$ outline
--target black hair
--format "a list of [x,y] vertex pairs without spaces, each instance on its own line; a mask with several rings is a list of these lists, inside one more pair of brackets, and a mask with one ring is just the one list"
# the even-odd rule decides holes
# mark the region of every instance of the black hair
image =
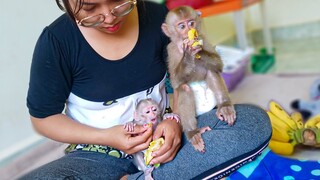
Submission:
[[64,11],[74,20],[76,19],[75,17],[77,14],[81,9],[83,5],[83,1],[85,0],[77,0],[75,5],[75,9],[72,9],[72,8],[69,1],[71,0],[56,0],[56,3],[61,10]]
[[[56,3],[61,10],[66,12],[74,21],[76,18],[77,13],[80,11],[83,5],[84,0],[76,0],[75,9],[72,9],[72,8],[69,1],[71,0],[55,0],[56,2]],[[138,1],[140,0],[136,0]]]

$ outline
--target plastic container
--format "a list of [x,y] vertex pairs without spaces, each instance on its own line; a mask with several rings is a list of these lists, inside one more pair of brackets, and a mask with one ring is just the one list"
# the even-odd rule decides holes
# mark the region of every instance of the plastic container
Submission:
[[224,68],[223,71],[222,76],[224,79],[229,91],[232,91],[244,77],[246,73],[248,63],[250,62],[250,58],[254,51],[253,48],[248,48],[245,50],[243,50],[231,47],[225,46],[218,46],[217,45],[216,50],[221,57],[222,60],[224,64]]

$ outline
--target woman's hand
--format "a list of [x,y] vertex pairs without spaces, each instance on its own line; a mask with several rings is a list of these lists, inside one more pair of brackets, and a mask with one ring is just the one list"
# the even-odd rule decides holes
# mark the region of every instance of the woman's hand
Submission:
[[109,145],[124,152],[128,154],[132,154],[143,150],[148,148],[150,141],[151,143],[152,137],[152,127],[144,126],[140,125],[136,125],[133,132],[129,132],[125,130],[123,125],[119,125],[113,127],[108,130],[112,131],[110,133],[112,137],[110,138],[112,139],[110,144]]
[[164,144],[163,144],[159,150],[153,152],[152,155],[154,157],[149,164],[165,163],[170,161],[173,160],[181,145],[181,138],[182,128],[180,124],[174,119],[165,119],[159,124],[158,125],[154,133],[153,138],[154,140],[163,137],[165,140]]

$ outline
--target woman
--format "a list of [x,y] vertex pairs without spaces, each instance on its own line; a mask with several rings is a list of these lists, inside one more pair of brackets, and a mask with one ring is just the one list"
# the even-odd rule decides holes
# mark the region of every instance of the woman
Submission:
[[203,135],[206,145],[206,153],[202,154],[195,151],[191,145],[182,139],[181,125],[176,120],[166,119],[159,124],[154,132],[149,127],[137,126],[134,132],[128,132],[122,127],[126,122],[131,121],[135,104],[140,99],[151,98],[157,101],[163,109],[170,107],[165,90],[166,62],[166,46],[169,40],[161,31],[161,25],[167,12],[166,7],[155,3],[130,0],[65,0],[61,1],[56,0],[59,6],[67,12],[45,28],[38,40],[33,57],[27,103],[34,128],[40,134],[54,140],[71,144],[68,148],[68,153],[63,157],[39,168],[26,175],[22,179],[61,179],[65,178],[94,179],[118,179],[122,178],[137,179],[145,177],[133,164],[130,154],[146,149],[151,141],[160,137],[164,137],[165,143],[159,150],[153,153],[154,157],[150,164],[163,164],[153,172],[153,178],[158,179],[185,179],[224,176],[238,167],[244,162],[254,158],[267,144],[270,137],[270,124],[267,116],[262,109],[247,105],[236,106],[237,114],[237,122],[232,128],[215,118],[214,110],[199,117],[199,126],[209,125],[213,130],[208,132]]

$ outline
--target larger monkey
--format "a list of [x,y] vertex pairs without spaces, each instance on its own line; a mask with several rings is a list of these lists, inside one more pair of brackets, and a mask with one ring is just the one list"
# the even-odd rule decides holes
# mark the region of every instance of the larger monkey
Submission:
[[[226,122],[230,125],[234,124],[236,117],[236,113],[230,99],[228,91],[223,78],[221,76],[223,65],[220,57],[216,52],[213,46],[209,44],[200,30],[200,23],[201,19],[195,10],[188,6],[181,6],[171,10],[168,14],[165,21],[162,25],[163,32],[171,39],[171,43],[167,46],[170,78],[172,86],[174,90],[173,105],[174,113],[180,114],[183,129],[188,139],[196,149],[201,152],[205,152],[205,146],[201,134],[206,131],[211,130],[209,127],[197,128],[196,111],[196,105],[193,91],[191,87],[191,83],[204,81],[207,86],[211,89],[214,94],[213,100],[215,100],[217,104],[217,110],[216,114],[219,119]],[[188,40],[188,31],[191,29],[195,29],[198,34],[198,39]],[[191,46],[198,40],[202,40],[204,44],[196,46]]]

